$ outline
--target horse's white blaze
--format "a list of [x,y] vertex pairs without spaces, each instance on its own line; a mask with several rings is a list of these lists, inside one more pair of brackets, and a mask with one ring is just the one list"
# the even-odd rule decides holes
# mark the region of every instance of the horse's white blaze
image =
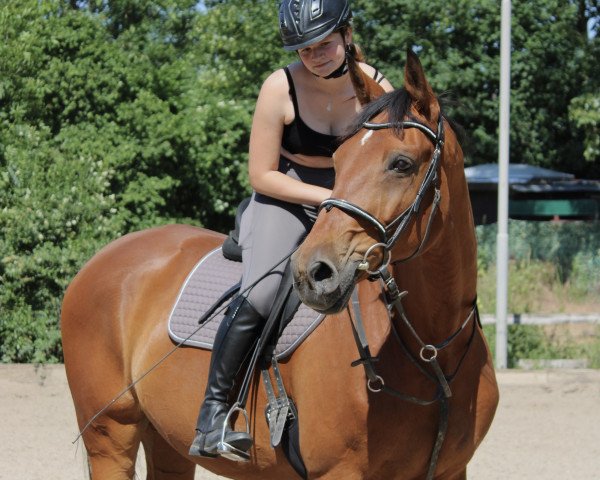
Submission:
[[361,142],[361,146],[364,146],[373,133],[373,130],[368,130],[362,138],[360,144]]

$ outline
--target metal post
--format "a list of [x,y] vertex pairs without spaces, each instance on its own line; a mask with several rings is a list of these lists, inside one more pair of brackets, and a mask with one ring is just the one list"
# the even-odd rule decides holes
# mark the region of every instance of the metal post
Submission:
[[508,194],[509,186],[508,181],[509,159],[510,119],[510,72],[511,50],[511,0],[502,0],[501,31],[500,107],[499,134],[499,164],[498,187],[498,221],[497,244],[497,278],[496,301],[496,368],[503,369],[507,368],[507,336],[508,256]]

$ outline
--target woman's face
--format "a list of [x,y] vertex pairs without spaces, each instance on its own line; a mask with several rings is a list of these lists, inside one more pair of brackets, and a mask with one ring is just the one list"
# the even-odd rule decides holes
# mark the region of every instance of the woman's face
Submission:
[[345,58],[345,47],[342,34],[341,32],[334,32],[321,41],[304,48],[298,50],[299,57],[307,69],[319,77],[324,77],[335,71],[343,62]]

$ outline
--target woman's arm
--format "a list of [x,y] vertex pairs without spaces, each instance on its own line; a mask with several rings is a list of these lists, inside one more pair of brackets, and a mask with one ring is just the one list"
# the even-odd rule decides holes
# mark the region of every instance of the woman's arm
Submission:
[[278,171],[279,160],[281,151],[281,141],[285,121],[294,115],[293,107],[289,98],[289,88],[285,74],[283,70],[278,70],[269,76],[265,81],[262,87],[257,101],[251,130],[249,156],[249,176],[251,185],[255,191],[284,201],[314,205],[318,205],[324,200],[330,197],[331,190],[298,181]]

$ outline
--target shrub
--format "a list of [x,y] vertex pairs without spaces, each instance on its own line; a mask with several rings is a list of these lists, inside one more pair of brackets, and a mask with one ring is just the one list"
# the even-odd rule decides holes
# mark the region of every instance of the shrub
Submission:
[[[600,326],[596,327],[595,334],[583,341],[574,338],[563,330],[560,334],[548,334],[543,327],[536,325],[508,325],[507,365],[510,369],[517,367],[520,359],[544,360],[549,359],[587,359],[590,368],[600,368]],[[495,325],[484,325],[484,333],[489,343],[493,359],[495,359],[495,352],[496,330]]]

